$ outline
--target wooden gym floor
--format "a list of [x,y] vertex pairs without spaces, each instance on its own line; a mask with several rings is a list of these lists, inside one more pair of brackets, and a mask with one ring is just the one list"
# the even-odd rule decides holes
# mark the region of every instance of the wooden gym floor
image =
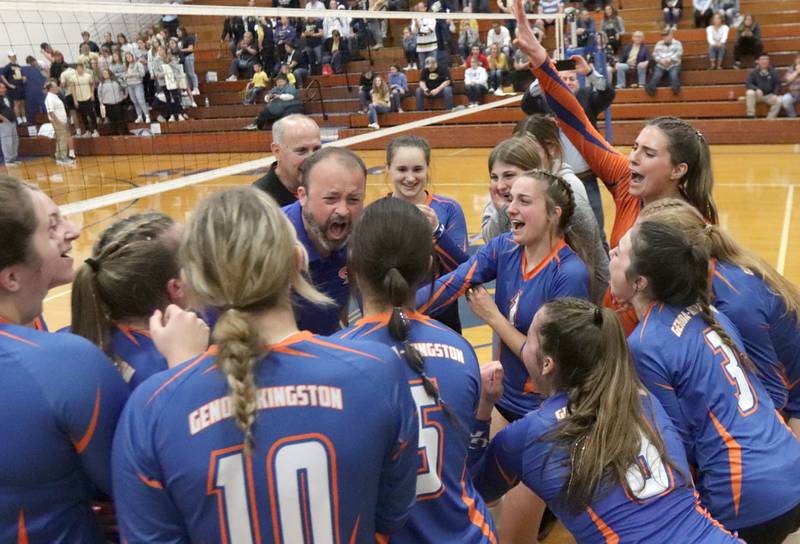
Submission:
[[[800,238],[800,165],[800,144],[794,145],[713,146],[712,151],[715,180],[715,194],[721,213],[721,224],[727,228],[743,243],[755,250],[794,282],[800,282],[800,245],[795,240]],[[9,170],[10,174],[35,182],[52,196],[60,205],[118,191],[263,157],[257,154],[216,154],[212,155],[177,155],[94,157],[80,158],[75,168],[57,167],[51,158],[35,158]],[[76,215],[70,218],[84,229],[72,253],[79,264],[88,254],[99,233],[118,217],[144,210],[161,210],[183,223],[201,198],[221,188],[251,183],[260,176],[261,172],[250,172],[147,197],[140,200]],[[465,212],[471,244],[480,244],[479,229],[481,212],[487,200],[487,149],[434,149],[432,164],[432,191],[458,199]],[[45,317],[52,331],[69,323],[70,287],[54,288],[45,301]],[[360,152],[371,171],[368,181],[368,203],[386,193],[390,187],[382,168],[384,159],[381,151]],[[475,347],[482,362],[491,359],[491,331],[472,317],[465,320],[465,335]],[[571,537],[558,526],[545,543],[560,544],[572,542]],[[607,230],[613,217],[613,203],[603,191]]]

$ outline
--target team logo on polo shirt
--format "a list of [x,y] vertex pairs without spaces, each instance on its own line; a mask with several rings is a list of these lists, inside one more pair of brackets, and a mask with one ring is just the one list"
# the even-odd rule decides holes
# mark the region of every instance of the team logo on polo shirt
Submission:
[[438,78],[438,73],[434,72],[433,72],[429,74],[428,79],[433,80],[439,79]]
[[346,266],[340,269],[338,273],[339,278],[341,279],[344,285],[348,284],[348,274]]

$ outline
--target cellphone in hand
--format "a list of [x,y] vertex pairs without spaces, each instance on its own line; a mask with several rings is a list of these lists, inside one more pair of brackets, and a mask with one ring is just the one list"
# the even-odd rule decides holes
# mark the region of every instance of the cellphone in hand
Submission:
[[565,60],[560,60],[556,61],[555,65],[557,71],[561,71],[576,70],[576,62],[572,59],[567,59]]

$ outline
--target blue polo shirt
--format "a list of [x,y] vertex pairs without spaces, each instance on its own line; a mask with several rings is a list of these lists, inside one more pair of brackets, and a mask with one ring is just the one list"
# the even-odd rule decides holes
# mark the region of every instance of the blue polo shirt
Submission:
[[321,257],[308,237],[303,223],[301,206],[299,201],[281,208],[294,226],[299,242],[305,247],[309,260],[309,271],[312,283],[320,291],[328,296],[334,301],[335,305],[322,307],[294,297],[294,306],[299,328],[321,335],[331,335],[339,329],[340,317],[343,309],[347,306],[349,299],[349,285],[346,266],[347,248],[343,247],[333,252],[327,257]]

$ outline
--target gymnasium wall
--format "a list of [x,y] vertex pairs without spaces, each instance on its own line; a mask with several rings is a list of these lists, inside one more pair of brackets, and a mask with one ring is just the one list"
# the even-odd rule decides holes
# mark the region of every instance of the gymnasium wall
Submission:
[[[8,62],[7,53],[13,49],[21,66],[29,54],[39,58],[39,47],[42,42],[48,42],[57,50],[62,52],[67,62],[73,62],[77,59],[82,30],[89,30],[92,40],[99,44],[104,32],[112,32],[115,38],[118,33],[124,33],[129,39],[141,29],[158,21],[160,16],[154,15],[91,13],[91,0],[86,0],[87,11],[79,13],[61,12],[15,11],[0,11],[0,67]],[[131,0],[104,0],[105,3],[112,2],[119,3],[121,11]],[[136,0],[137,3],[164,3],[166,8],[169,3],[162,0]],[[32,0],[30,5],[35,6],[36,1]]]

